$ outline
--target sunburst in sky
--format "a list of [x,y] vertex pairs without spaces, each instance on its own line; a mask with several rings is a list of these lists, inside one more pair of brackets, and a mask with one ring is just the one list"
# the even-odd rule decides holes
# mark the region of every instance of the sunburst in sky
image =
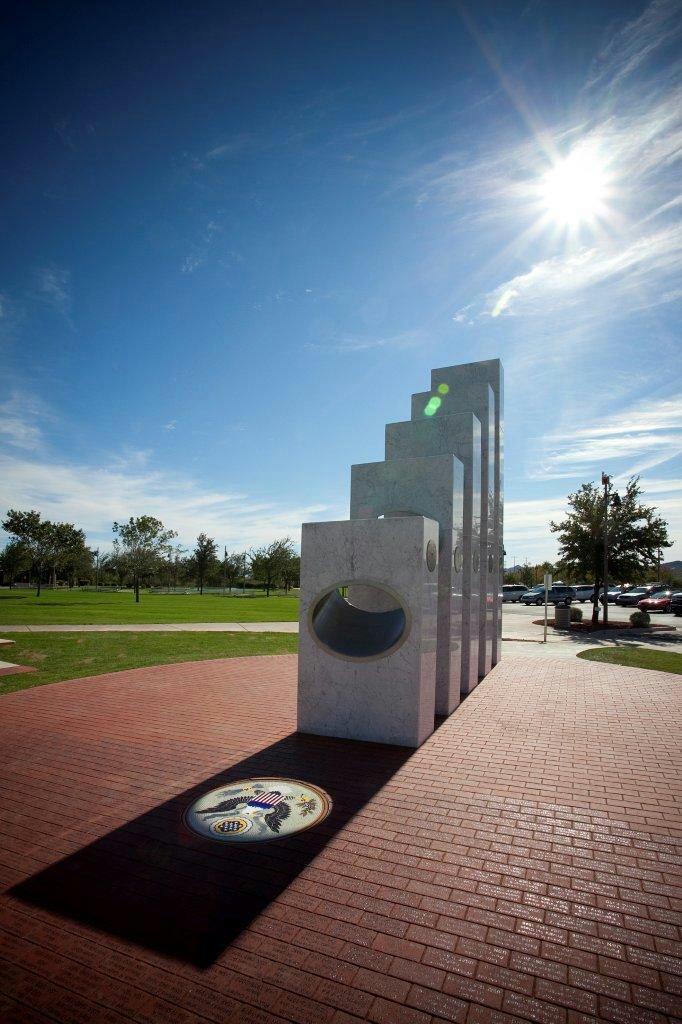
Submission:
[[542,177],[538,187],[539,194],[545,217],[559,227],[575,229],[582,225],[593,225],[607,216],[610,182],[604,159],[595,147],[577,144],[566,157],[557,159]]

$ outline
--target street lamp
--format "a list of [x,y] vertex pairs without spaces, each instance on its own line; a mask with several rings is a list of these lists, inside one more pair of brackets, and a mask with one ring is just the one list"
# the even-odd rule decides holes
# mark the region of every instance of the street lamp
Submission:
[[602,483],[604,487],[604,515],[603,538],[603,572],[604,602],[603,625],[608,627],[608,512],[609,490],[611,479],[608,475],[602,472]]

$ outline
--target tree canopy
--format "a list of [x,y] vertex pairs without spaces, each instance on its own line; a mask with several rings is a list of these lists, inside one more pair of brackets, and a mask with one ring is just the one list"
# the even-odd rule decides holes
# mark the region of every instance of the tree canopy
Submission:
[[[608,565],[611,578],[625,581],[638,578],[644,570],[649,569],[657,563],[659,550],[671,546],[666,522],[657,514],[657,510],[640,502],[639,477],[632,477],[628,481],[622,495],[614,488],[609,492],[608,507]],[[568,497],[569,510],[564,520],[550,523],[550,529],[557,534],[559,542],[560,565],[588,579],[594,579],[596,594],[603,583],[604,535],[605,500],[601,490],[596,483],[584,483],[580,489]],[[599,606],[595,600],[593,620],[598,620]]]
[[85,535],[83,530],[76,528],[74,524],[43,520],[40,513],[34,510],[24,511],[10,509],[1,525],[24,549],[35,567],[37,575],[37,596],[40,596],[43,570],[49,568],[55,580],[58,566],[68,569],[82,565],[84,561],[91,560],[91,553],[85,544]]
[[216,560],[217,546],[215,540],[202,532],[197,538],[196,545],[192,555],[193,562],[196,570],[198,583],[200,594],[203,594],[204,581],[207,571]]
[[127,523],[114,522],[113,529],[118,545],[115,541],[116,559],[124,565],[133,576],[136,604],[140,598],[140,580],[147,573],[153,571],[159,558],[166,554],[170,540],[177,536],[177,532],[165,528],[161,521],[152,516],[146,515],[138,517],[130,517]]
[[278,583],[283,583],[286,577],[291,576],[292,560],[296,557],[291,539],[287,537],[255,550],[251,552],[250,559],[252,576],[263,584],[266,590],[266,596],[270,596],[270,590],[276,587]]

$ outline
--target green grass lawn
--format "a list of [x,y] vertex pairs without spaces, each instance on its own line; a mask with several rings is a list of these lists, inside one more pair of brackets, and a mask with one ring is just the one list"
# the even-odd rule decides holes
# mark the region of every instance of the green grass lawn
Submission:
[[682,675],[682,654],[676,652],[653,650],[649,648],[639,646],[624,648],[596,648],[581,652],[577,656],[586,660],[610,663],[629,667],[649,669]]
[[298,634],[260,633],[202,633],[175,632],[171,633],[89,633],[17,634],[14,646],[0,648],[0,659],[36,668],[34,673],[0,676],[0,694],[63,680],[158,664],[219,658],[289,653],[298,651]]
[[136,605],[132,591],[116,592],[89,592],[77,590],[43,591],[40,598],[35,598],[35,591],[0,589],[0,633],[3,624],[111,624],[146,623],[295,621],[298,617],[298,596],[242,596],[159,594],[142,593],[140,603]]

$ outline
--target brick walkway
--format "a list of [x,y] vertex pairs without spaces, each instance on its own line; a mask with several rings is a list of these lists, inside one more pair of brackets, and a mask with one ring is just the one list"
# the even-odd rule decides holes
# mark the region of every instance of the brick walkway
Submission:
[[[0,697],[0,1019],[9,1022],[82,1022],[88,1024],[232,1022],[342,1024],[363,1020],[393,1024],[530,1020],[546,1024],[582,1024],[595,1018],[629,1024],[680,1017],[680,880],[673,847],[682,825],[673,803],[680,768],[679,677],[591,663],[514,658],[502,663],[418,752],[294,735],[295,656],[279,656],[163,666],[62,683]],[[181,825],[182,810],[197,795],[230,779],[270,773],[307,779],[331,793],[335,809],[318,829],[258,847],[225,847],[195,838]]]

